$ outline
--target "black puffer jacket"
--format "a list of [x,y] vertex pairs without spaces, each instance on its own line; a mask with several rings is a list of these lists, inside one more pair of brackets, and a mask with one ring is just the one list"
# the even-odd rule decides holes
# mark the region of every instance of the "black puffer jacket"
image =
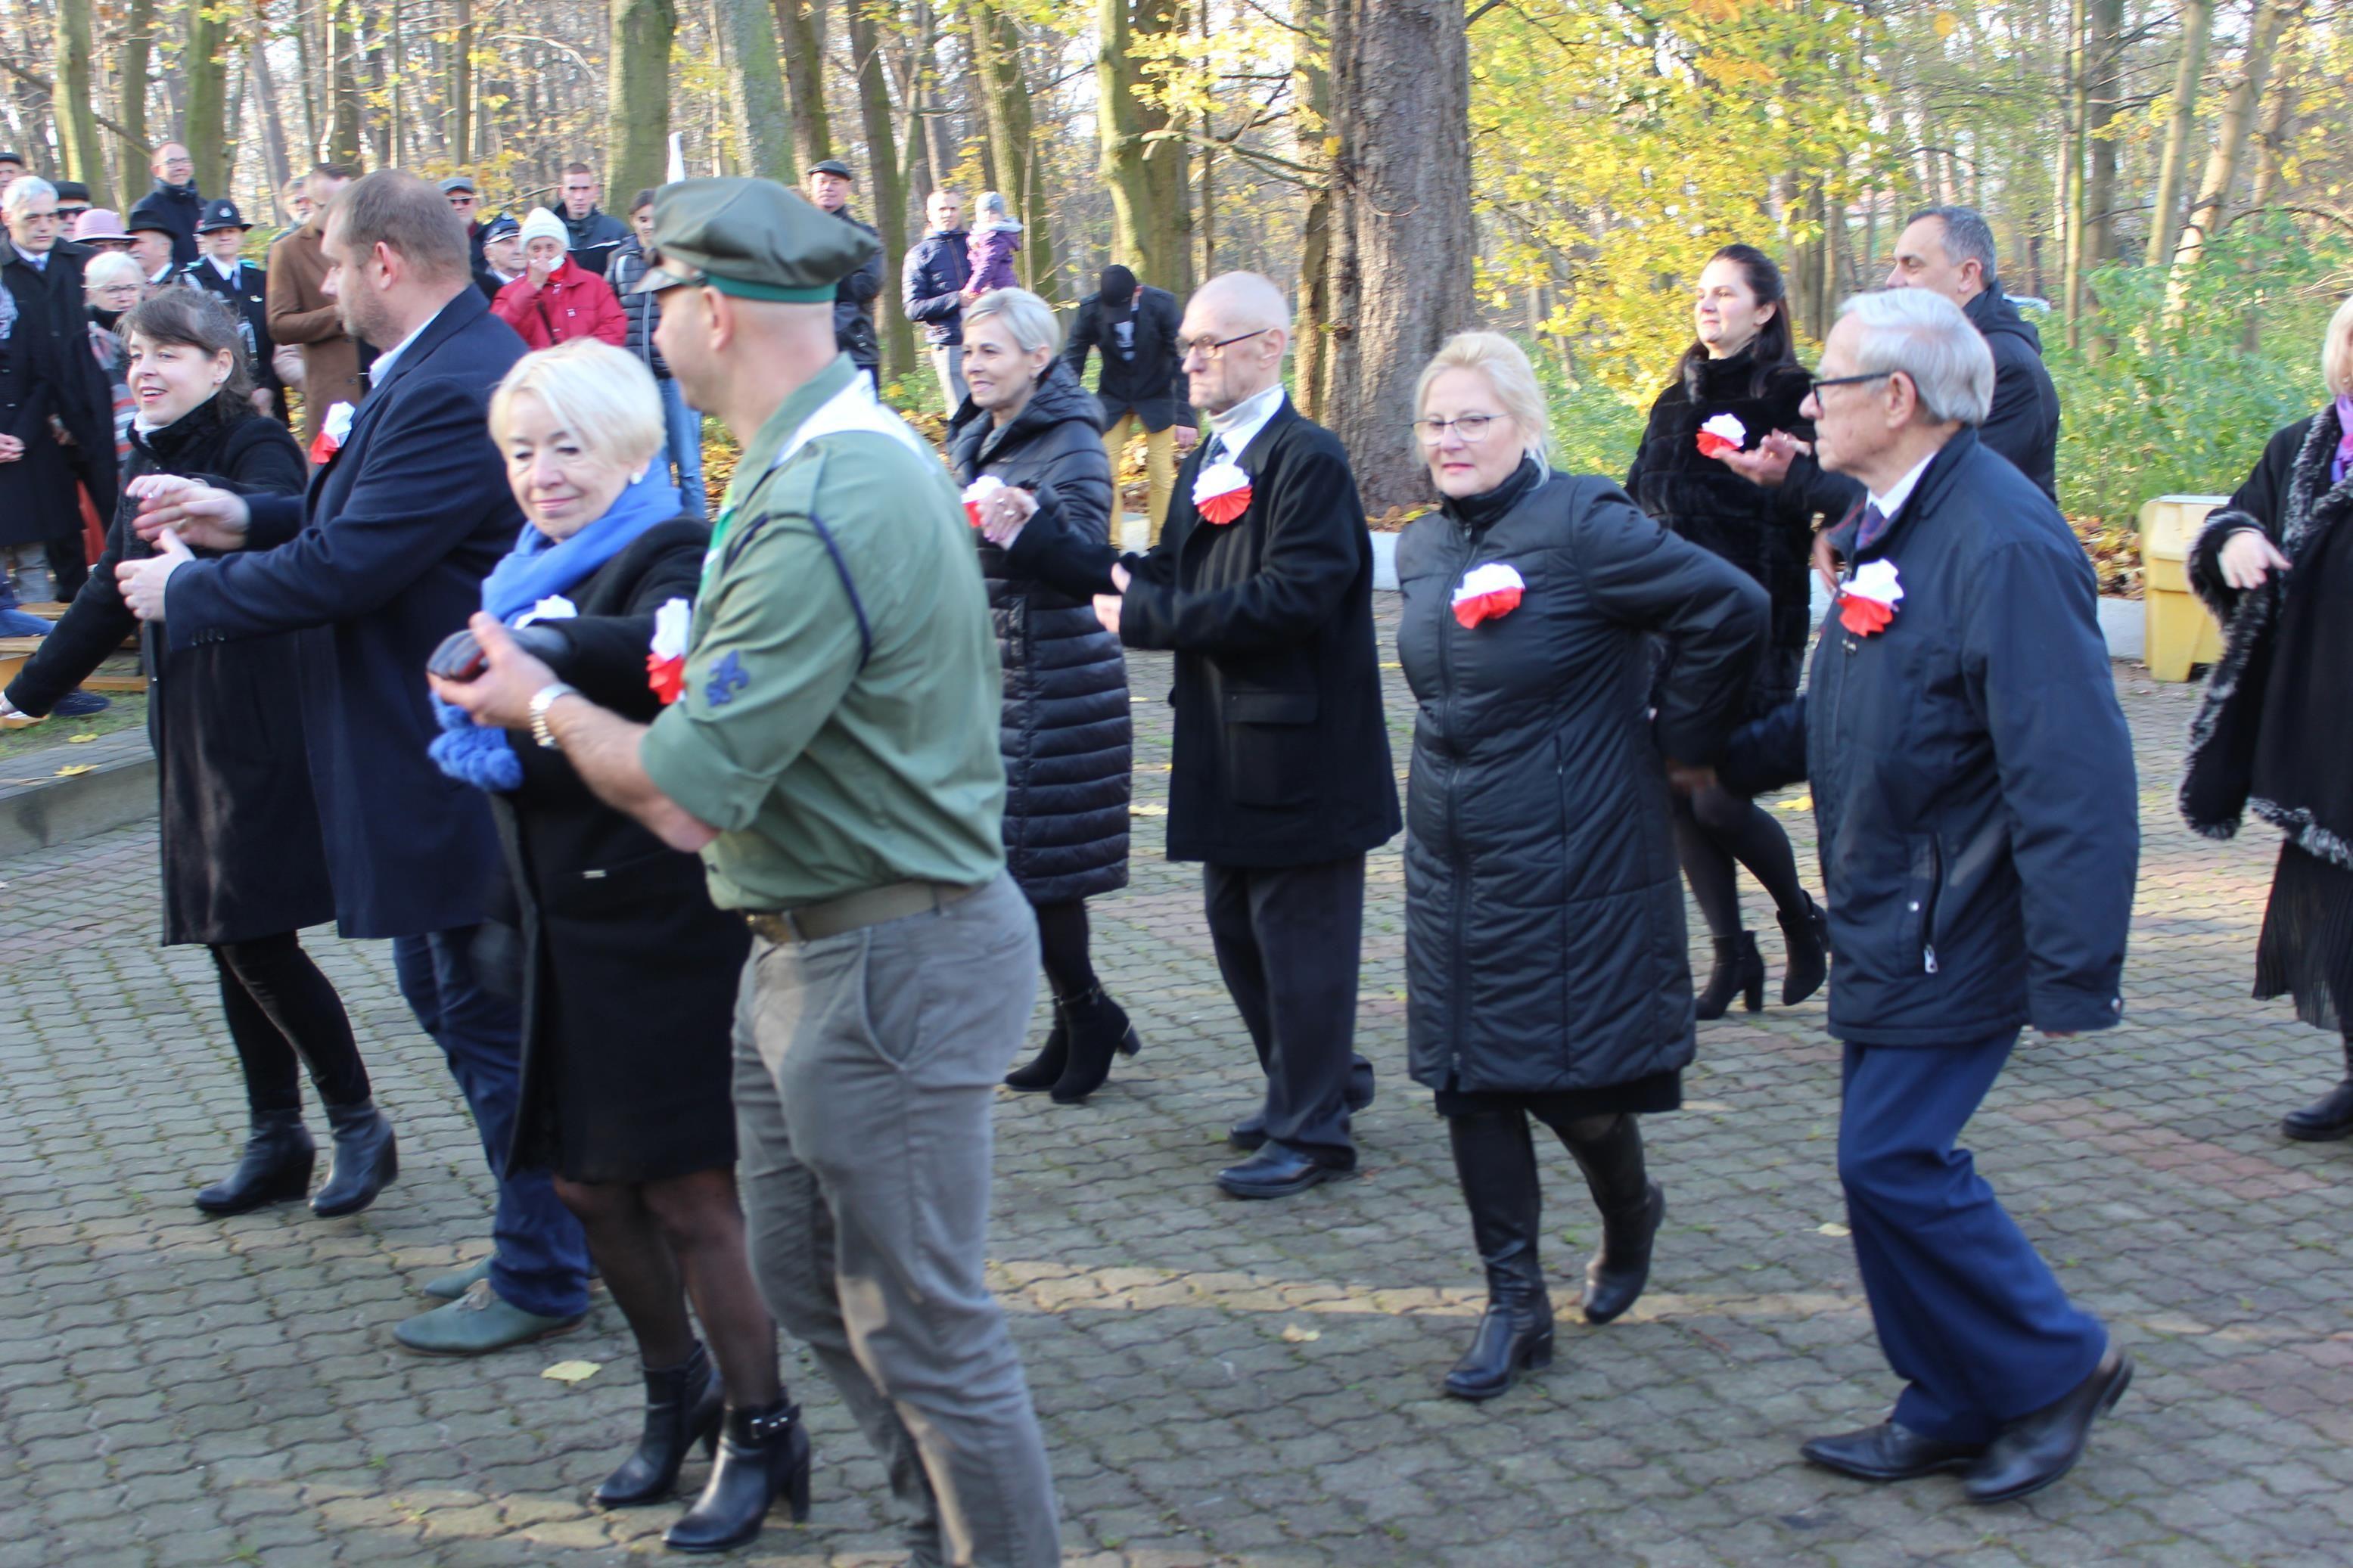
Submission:
[[653,340],[660,320],[659,292],[633,293],[648,269],[645,253],[634,233],[616,248],[607,275],[620,301],[626,322],[625,350],[646,363],[657,379],[670,379],[670,372]]
[[1860,560],[1894,562],[1904,591],[1891,624],[1864,636],[1827,620],[1804,695],[1736,735],[1718,774],[1735,793],[1749,795],[1810,778],[1834,956],[1827,1029],[1843,1042],[1905,1047],[1968,1047],[2030,1023],[2043,1031],[2084,1032],[2115,1024],[2137,866],[2138,815],[2133,754],[2096,616],[2096,584],[2087,557],[2054,507],[2012,466],[1964,428],[1940,449],[1884,534]]
[[1659,394],[1626,481],[1626,489],[1643,510],[1672,531],[1739,567],[1767,589],[1771,606],[1771,635],[1749,696],[1748,713],[1767,712],[1796,693],[1811,630],[1810,567],[1812,520],[1819,513],[1834,524],[1863,494],[1859,484],[1820,469],[1809,455],[1799,456],[1782,485],[1768,489],[1753,483],[1697,449],[1697,434],[1705,421],[1728,412],[1742,421],[1750,450],[1773,430],[1783,430],[1810,444],[1813,426],[1798,412],[1810,385],[1805,371],[1794,363],[1768,369],[1761,392],[1755,385],[1757,365],[1751,351],[1719,360],[1701,360],[1696,366],[1696,392],[1680,374]]
[[[1004,679],[1000,743],[1008,785],[1003,825],[1009,870],[1034,903],[1055,903],[1111,891],[1126,885],[1132,735],[1125,668],[1120,640],[1099,623],[1090,601],[1011,573],[1004,552],[976,534],[998,638]],[[1051,364],[1024,409],[1002,430],[967,401],[951,429],[950,446],[960,477],[967,483],[986,474],[1038,494],[1040,510],[1029,526],[1049,534],[1107,545],[1113,493],[1111,471],[1096,421],[1097,404],[1060,364]]]
[[[1514,484],[1413,521],[1399,542],[1398,655],[1418,705],[1406,817],[1408,1040],[1412,1078],[1431,1088],[1535,1092],[1597,1089],[1683,1067],[1694,1056],[1694,1016],[1682,889],[1662,752],[1695,763],[1711,759],[1738,713],[1767,620],[1764,591],[1727,563],[1659,527],[1606,479],[1560,475],[1543,478],[1526,462]],[[1472,567],[1508,563],[1526,584],[1518,608],[1467,629],[1457,622],[1450,599]],[[1669,642],[1678,655],[1653,721],[1649,637]]]
[[2047,498],[2056,501],[2055,458],[2061,419],[2061,402],[2042,359],[2039,332],[1997,285],[1973,297],[1963,309],[1993,353],[1996,374],[1990,411],[1978,430],[1978,440],[2018,468]]

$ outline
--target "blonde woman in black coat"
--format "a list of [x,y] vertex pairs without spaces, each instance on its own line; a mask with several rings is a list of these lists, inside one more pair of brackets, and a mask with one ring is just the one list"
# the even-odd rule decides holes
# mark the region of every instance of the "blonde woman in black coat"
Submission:
[[[1666,1197],[1647,1172],[1638,1118],[1681,1106],[1680,1072],[1694,1058],[1694,1005],[1665,760],[1712,757],[1738,716],[1767,626],[1766,592],[1737,568],[1659,526],[1609,481],[1549,469],[1544,405],[1525,354],[1499,334],[1466,333],[1451,340],[1420,377],[1416,428],[1441,506],[1411,524],[1399,542],[1399,661],[1419,704],[1408,795],[1406,854],[1409,1068],[1445,1117],[1491,1298],[1471,1346],[1444,1383],[1449,1394],[1479,1401],[1505,1392],[1520,1371],[1550,1363],[1556,1328],[1538,1250],[1540,1189],[1529,1117],[1551,1127],[1583,1171],[1602,1219],[1602,1245],[1588,1268],[1582,1304],[1588,1322],[1605,1323],[1627,1311],[1643,1289]],[[1670,673],[1653,692],[1651,641],[1667,645]]]
[[117,587],[116,566],[156,553],[133,530],[142,480],[159,474],[186,477],[244,494],[299,494],[309,474],[301,450],[283,426],[253,412],[237,322],[208,293],[174,288],[135,307],[120,318],[135,409],[126,487],[100,559],[58,626],[0,698],[0,710],[45,714],[135,631],[154,677],[148,721],[158,760],[164,943],[206,943],[218,971],[224,1013],[247,1082],[249,1138],[234,1171],[195,1194],[198,1208],[227,1215],[307,1195],[316,1148],[303,1118],[301,1079],[306,1068],[334,1132],[334,1165],[311,1204],[323,1217],[365,1209],[397,1173],[395,1134],[377,1110],[342,1000],[301,944],[299,930],[332,918],[334,907],[307,763],[292,634],[170,648],[160,624],[137,622]]
[[1084,1100],[1106,1081],[1114,1057],[1139,1048],[1127,1016],[1102,987],[1091,963],[1086,900],[1126,886],[1133,731],[1121,641],[1100,626],[1090,602],[1016,571],[997,541],[1038,517],[1039,537],[1107,547],[1114,497],[1112,471],[1099,426],[1099,404],[1056,357],[1061,333],[1050,307],[1028,289],[997,289],[964,308],[964,373],[970,395],[951,426],[950,452],[965,483],[994,478],[1003,488],[975,494],[981,566],[988,586],[1005,679],[1000,746],[1008,781],[1003,826],[1009,870],[1033,905],[1055,1020],[1041,1051],[1004,1080],[1018,1091],[1047,1090],[1059,1104]]
[[2189,563],[2192,585],[2227,629],[2228,639],[2195,725],[2180,804],[2191,826],[2211,837],[2231,837],[2249,809],[2285,834],[2257,952],[2255,997],[2291,996],[2301,1021],[2344,1036],[2346,1078],[2316,1102],[2284,1117],[2281,1131],[2293,1140],[2321,1142],[2353,1137],[2353,761],[2342,740],[2347,670],[2353,668],[2353,298],[2334,312],[2321,358],[2329,404],[2274,435],[2243,486],[2206,524]]

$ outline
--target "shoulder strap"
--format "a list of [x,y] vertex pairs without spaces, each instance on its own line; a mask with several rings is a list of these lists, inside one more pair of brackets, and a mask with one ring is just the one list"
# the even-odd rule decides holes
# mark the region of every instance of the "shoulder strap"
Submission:
[[[858,625],[860,646],[859,668],[861,672],[873,655],[873,639],[870,622],[854,581],[835,536],[810,507],[787,514],[807,521],[825,548],[843,588]],[[771,479],[787,466],[781,462],[763,474],[744,504],[750,519],[746,527],[732,532],[723,557],[723,569],[730,568],[748,544],[776,518],[774,513],[757,510],[754,505]],[[821,469],[823,456],[821,449],[811,461]]]

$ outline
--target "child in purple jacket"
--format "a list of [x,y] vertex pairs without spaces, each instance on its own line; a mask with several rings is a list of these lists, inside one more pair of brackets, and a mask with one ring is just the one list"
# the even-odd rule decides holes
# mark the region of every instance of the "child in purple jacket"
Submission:
[[1020,247],[1023,225],[1010,216],[1002,193],[984,192],[978,198],[976,217],[967,242],[971,275],[964,291],[967,298],[976,299],[996,289],[1020,287],[1011,258]]

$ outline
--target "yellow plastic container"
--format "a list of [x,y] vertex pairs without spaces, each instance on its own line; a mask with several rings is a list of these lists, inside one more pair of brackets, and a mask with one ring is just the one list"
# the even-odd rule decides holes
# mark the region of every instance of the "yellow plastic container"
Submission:
[[2209,513],[2228,503],[2225,496],[2164,495],[2145,502],[2138,514],[2143,571],[2146,663],[2155,679],[2176,682],[2188,680],[2194,666],[2216,663],[2222,650],[2221,629],[2190,589],[2186,572],[2187,558]]

